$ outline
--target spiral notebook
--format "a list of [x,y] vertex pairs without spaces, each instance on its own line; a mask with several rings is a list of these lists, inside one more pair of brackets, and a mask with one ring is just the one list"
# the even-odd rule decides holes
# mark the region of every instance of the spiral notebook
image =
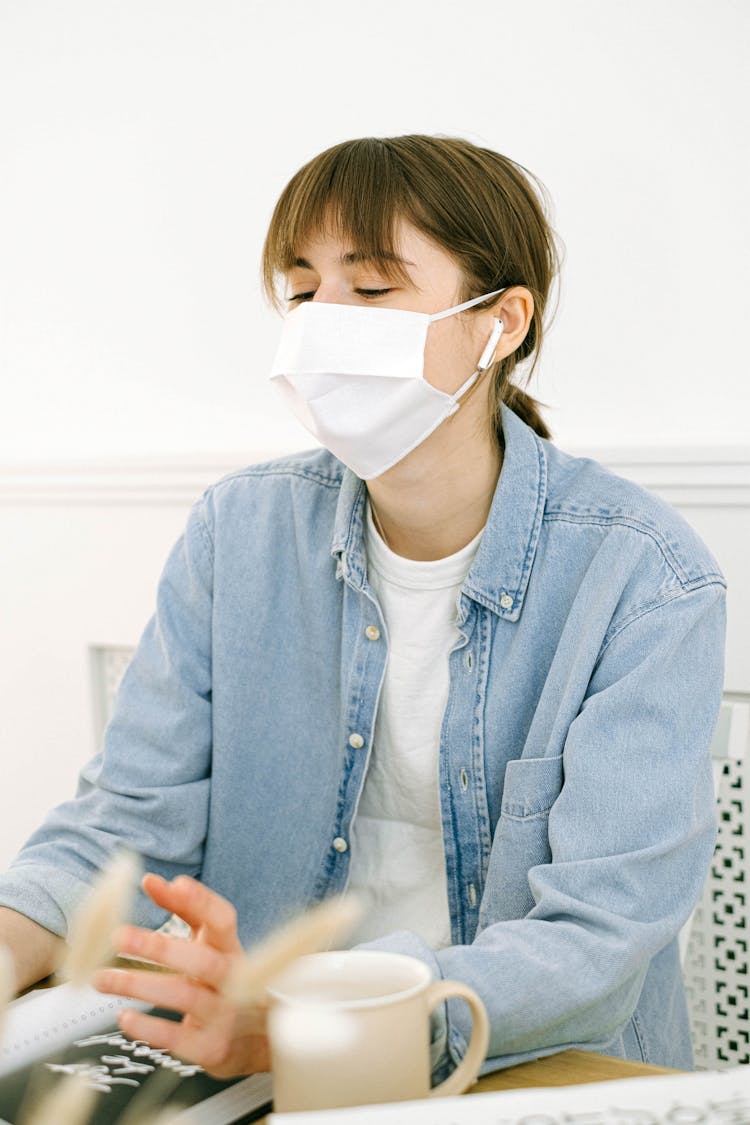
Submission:
[[[115,1125],[126,1110],[132,1113],[136,1098],[145,1115],[158,1106],[180,1107],[174,1125],[245,1125],[268,1111],[271,1098],[271,1076],[264,1074],[224,1081],[212,1078],[200,1068],[126,1037],[117,1026],[117,1013],[122,1006],[149,1009],[149,1005],[65,984],[31,993],[9,1005],[0,1037],[0,1125],[14,1125],[23,1112],[64,1074],[76,1072],[97,1089],[98,1095],[92,1125]],[[174,1013],[159,1012],[161,1016],[176,1018]]]

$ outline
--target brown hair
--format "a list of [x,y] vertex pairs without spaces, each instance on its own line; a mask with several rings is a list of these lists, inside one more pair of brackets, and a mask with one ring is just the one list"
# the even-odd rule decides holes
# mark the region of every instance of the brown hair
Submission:
[[527,382],[536,366],[543,338],[543,319],[551,285],[560,265],[554,234],[545,216],[546,192],[540,181],[520,165],[502,155],[458,138],[411,135],[389,138],[363,138],[337,144],[312,159],[293,176],[277,201],[263,249],[262,276],[265,292],[276,307],[280,304],[276,288],[278,276],[291,268],[305,239],[331,223],[351,242],[352,250],[370,255],[389,277],[404,279],[404,272],[393,259],[395,222],[403,217],[452,256],[464,274],[466,288],[459,300],[515,285],[527,287],[534,299],[534,313],[527,335],[516,351],[494,365],[488,372],[494,387],[494,428],[501,444],[500,404],[504,402],[542,437],[551,437],[537,401],[510,379],[518,363],[534,357],[525,378]]

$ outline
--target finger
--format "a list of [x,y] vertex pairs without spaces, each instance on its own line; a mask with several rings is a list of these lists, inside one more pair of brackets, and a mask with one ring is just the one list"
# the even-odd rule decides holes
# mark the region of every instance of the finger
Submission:
[[182,1022],[148,1015],[132,1009],[124,1009],[118,1013],[118,1025],[130,1039],[143,1041],[154,1047],[161,1048],[180,1059],[197,1063],[197,1059],[191,1058],[184,1048],[184,1034]]
[[155,904],[166,910],[172,910],[172,885],[170,881],[155,873],[146,873],[141,880],[141,886]]
[[210,946],[133,926],[121,926],[113,933],[113,941],[116,952],[122,956],[131,956],[145,958],[168,968],[197,979],[215,988],[221,988],[233,965],[233,960],[225,953],[219,952]]
[[188,1024],[151,1016],[127,1008],[118,1014],[118,1024],[128,1038],[145,1042],[152,1046],[166,1051],[174,1058],[200,1066],[215,1077],[226,1078],[238,1075],[270,1070],[270,1055],[267,1035],[247,1033],[240,1042],[233,1042]]
[[145,1001],[153,1005],[193,1016],[200,1023],[205,1023],[215,1018],[224,1004],[216,992],[183,976],[153,973],[148,971],[113,969],[105,969],[97,972],[93,979],[94,987],[102,992]]
[[160,906],[177,914],[195,931],[201,929],[207,941],[218,949],[235,952],[241,949],[237,933],[237,915],[234,906],[224,897],[187,875],[179,875],[170,883],[156,875],[147,874],[141,884],[148,895]]
[[159,1047],[181,1061],[194,1063],[205,1069],[224,1061],[223,1047],[219,1046],[217,1036],[206,1035],[194,1026],[190,1026],[181,1020],[165,1019],[160,1016],[148,1016],[143,1012],[128,1008],[118,1013],[117,1020],[119,1025],[130,1039],[140,1039],[154,1047]]

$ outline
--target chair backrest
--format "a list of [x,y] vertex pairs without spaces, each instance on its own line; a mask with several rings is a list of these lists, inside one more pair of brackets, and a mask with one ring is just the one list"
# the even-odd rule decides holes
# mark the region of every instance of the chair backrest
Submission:
[[111,716],[120,682],[135,650],[132,646],[114,645],[90,645],[89,652],[92,692],[93,716],[96,748],[100,748],[104,730]]
[[683,964],[696,1068],[721,1069],[750,1061],[750,693],[725,693],[711,749],[718,809],[718,838],[711,866],[700,901],[687,928]]
[[[134,647],[119,645],[92,645],[89,649],[91,673],[94,721],[97,746],[100,746],[105,727],[111,716],[119,686],[126,669],[135,651]],[[173,914],[159,928],[161,932],[183,938],[188,937],[192,931],[185,921]]]

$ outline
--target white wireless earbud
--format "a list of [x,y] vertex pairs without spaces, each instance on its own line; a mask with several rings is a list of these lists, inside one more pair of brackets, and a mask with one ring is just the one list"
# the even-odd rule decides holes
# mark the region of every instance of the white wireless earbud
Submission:
[[497,345],[503,331],[503,323],[497,318],[495,318],[495,324],[487,344],[483,351],[478,363],[478,371],[483,372],[491,365]]

